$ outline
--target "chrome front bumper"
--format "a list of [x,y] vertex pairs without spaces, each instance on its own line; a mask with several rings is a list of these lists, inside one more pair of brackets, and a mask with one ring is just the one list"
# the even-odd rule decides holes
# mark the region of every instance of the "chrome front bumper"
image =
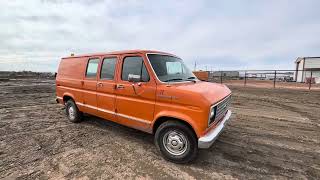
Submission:
[[224,128],[226,123],[230,118],[232,113],[230,110],[228,110],[225,116],[221,122],[220,122],[218,126],[209,131],[207,134],[202,137],[198,139],[198,148],[199,148],[203,149],[208,148],[212,145]]

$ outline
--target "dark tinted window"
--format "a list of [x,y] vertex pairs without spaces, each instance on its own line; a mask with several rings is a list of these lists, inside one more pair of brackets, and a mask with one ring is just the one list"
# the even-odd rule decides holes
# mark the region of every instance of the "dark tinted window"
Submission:
[[94,59],[90,59],[88,62],[86,73],[86,78],[96,78],[97,70],[98,70],[99,60],[98,58]]
[[114,78],[115,67],[117,58],[113,57],[114,58],[105,58],[103,61],[103,63],[101,69],[101,73],[100,78],[102,79],[106,79],[113,80]]
[[138,56],[134,57],[126,57],[124,60],[122,71],[122,80],[127,81],[128,81],[128,78],[129,74],[138,75],[142,76],[141,77],[141,81],[144,82],[149,81],[149,75],[143,62],[143,58]]
[[148,82],[150,79],[148,72],[145,65],[143,63],[142,68],[142,74],[141,72],[142,75],[141,76],[142,82]]

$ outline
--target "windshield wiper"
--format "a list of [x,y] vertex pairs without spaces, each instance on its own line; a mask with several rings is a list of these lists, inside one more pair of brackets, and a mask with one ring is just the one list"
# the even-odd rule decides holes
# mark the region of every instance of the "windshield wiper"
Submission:
[[169,79],[164,81],[164,82],[177,81],[182,81],[184,79],[178,78],[172,78],[174,79]]
[[186,79],[179,78],[175,78],[166,80],[163,82],[177,81],[189,81],[196,82],[195,77],[190,77]]
[[184,80],[189,81],[191,81],[195,83],[196,83],[196,80],[195,79],[197,78],[193,77],[188,77],[188,78]]

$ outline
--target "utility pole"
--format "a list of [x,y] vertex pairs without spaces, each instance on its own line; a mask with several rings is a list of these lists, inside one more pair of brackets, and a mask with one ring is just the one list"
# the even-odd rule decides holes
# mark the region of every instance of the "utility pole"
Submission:
[[194,71],[196,71],[197,62],[195,60],[194,65]]
[[277,75],[277,71],[275,69],[274,74],[274,82],[273,86],[275,89],[276,85],[276,81]]
[[311,69],[311,77],[309,83],[309,91],[311,88],[312,81],[313,75],[313,71]]
[[247,82],[247,72],[245,70],[244,81],[244,86],[246,86]]

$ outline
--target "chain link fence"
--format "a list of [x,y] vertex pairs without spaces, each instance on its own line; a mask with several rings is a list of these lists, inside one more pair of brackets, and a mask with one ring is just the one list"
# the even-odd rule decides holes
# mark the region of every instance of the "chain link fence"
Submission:
[[257,87],[274,88],[286,88],[316,90],[320,90],[320,70],[237,70],[233,71],[202,71],[194,72],[199,79],[211,82],[222,83],[230,85],[253,86]]

